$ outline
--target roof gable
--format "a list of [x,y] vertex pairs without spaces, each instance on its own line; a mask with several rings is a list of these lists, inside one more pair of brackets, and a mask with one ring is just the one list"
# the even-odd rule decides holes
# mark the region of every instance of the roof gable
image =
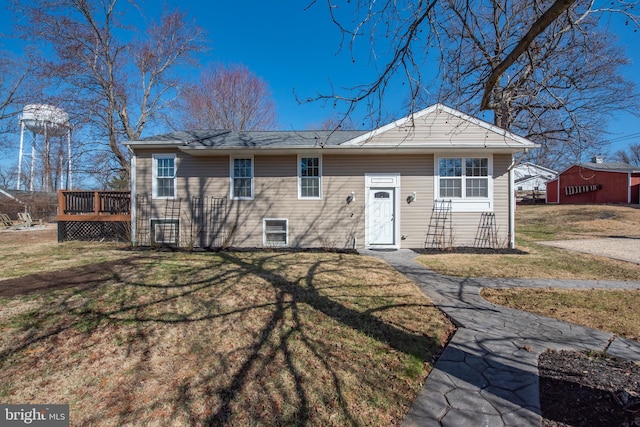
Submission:
[[441,104],[437,104],[374,130],[342,144],[346,146],[366,146],[370,147],[381,146],[415,146],[438,149],[457,148],[505,148],[517,151],[537,147],[534,143],[522,137],[518,136],[496,126]]

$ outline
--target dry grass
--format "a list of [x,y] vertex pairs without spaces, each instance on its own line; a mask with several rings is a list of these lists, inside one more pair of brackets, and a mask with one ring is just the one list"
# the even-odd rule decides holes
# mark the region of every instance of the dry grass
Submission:
[[596,290],[598,289],[582,290],[538,289],[482,289],[482,296],[493,303],[539,314],[610,332],[631,339],[640,341],[640,294],[640,290],[622,291]]
[[[203,254],[136,252],[117,251],[112,245],[64,243],[54,251],[31,251],[35,266],[46,265],[45,259],[82,248],[82,264],[124,253],[129,261],[87,289],[67,288],[36,295],[0,299],[0,369],[0,399],[6,403],[70,403],[73,425],[369,425],[399,425],[420,388],[435,354],[442,348],[452,326],[416,287],[380,261],[354,255],[334,254],[240,253]],[[64,282],[64,271],[52,269],[51,277]],[[21,273],[1,271],[4,278]],[[12,255],[2,250],[3,260],[10,260]]]
[[60,270],[66,268],[119,259],[129,256],[131,254],[122,250],[126,245],[115,243],[105,242],[101,243],[100,250],[95,252],[95,242],[68,242],[63,245],[57,243],[57,230],[54,224],[48,224],[45,230],[25,231],[20,230],[12,231],[0,231],[0,280],[23,276],[35,272],[43,272]]
[[[640,275],[640,265],[539,245],[535,241],[619,236],[640,236],[640,210],[636,207],[614,206],[581,206],[537,205],[533,206],[518,206],[516,213],[517,248],[524,253],[511,255],[497,254],[443,254],[420,256],[419,261],[441,274],[470,277],[531,278],[554,279],[621,280],[639,281]],[[640,291],[522,289],[484,289],[481,294],[491,302],[603,330],[640,341]]]
[[577,239],[617,236],[640,236],[640,208],[636,206],[591,205],[519,205],[516,211],[516,236],[525,237],[529,240],[554,240]]
[[528,278],[541,278],[621,280],[637,280],[640,276],[640,265],[543,246],[535,243],[539,240],[569,239],[614,236],[628,236],[640,234],[640,209],[621,206],[587,206],[536,205],[532,206],[518,206],[516,213],[516,246],[523,253],[510,255],[498,254],[465,254],[445,253],[420,256],[417,260],[438,273],[454,276],[473,277]]

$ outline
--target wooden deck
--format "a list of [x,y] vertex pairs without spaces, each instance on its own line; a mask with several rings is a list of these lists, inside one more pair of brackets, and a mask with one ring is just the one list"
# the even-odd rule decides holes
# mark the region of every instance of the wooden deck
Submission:
[[56,217],[56,221],[73,222],[131,222],[131,195],[129,191],[85,191],[63,190],[58,192],[58,214]]

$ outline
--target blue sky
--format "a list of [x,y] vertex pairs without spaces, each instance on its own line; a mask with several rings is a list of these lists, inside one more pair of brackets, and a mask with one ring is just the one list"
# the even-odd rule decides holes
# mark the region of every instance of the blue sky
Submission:
[[[318,93],[328,94],[332,88],[352,87],[370,81],[375,75],[375,70],[369,59],[369,52],[365,50],[357,51],[355,64],[346,48],[338,52],[341,38],[338,29],[331,23],[325,2],[321,1],[305,10],[310,1],[280,0],[276,1],[218,2],[215,7],[204,6],[204,2],[192,0],[173,1],[196,18],[198,24],[206,29],[212,44],[202,62],[240,63],[247,66],[270,85],[277,107],[282,129],[303,129],[313,125],[334,114],[333,105],[319,102],[308,104],[298,104],[293,94],[293,89],[301,97],[311,97]],[[618,19],[612,19],[609,24],[626,50],[632,64],[624,73],[640,85],[640,31],[636,32]],[[634,143],[640,143],[640,118],[625,114],[612,119],[607,129],[611,134],[608,139],[613,140],[612,152]],[[388,116],[397,118],[406,115],[402,109],[405,99],[401,96],[388,98],[386,106]],[[434,64],[433,74],[438,64]]]
[[[300,104],[295,98],[293,91],[303,98],[331,92],[333,86],[336,90],[368,82],[375,76],[375,68],[369,60],[369,52],[364,49],[356,53],[356,61],[352,62],[348,49],[339,52],[340,35],[337,28],[331,23],[325,1],[321,1],[305,11],[311,0],[269,0],[237,2],[218,1],[210,2],[191,0],[168,0],[169,6],[177,6],[187,11],[190,17],[195,18],[197,24],[206,30],[211,43],[210,48],[200,59],[202,64],[214,63],[243,64],[268,83],[276,102],[280,129],[306,129],[335,114],[332,103],[326,104],[319,102]],[[618,115],[606,129],[611,133],[609,139],[617,141],[610,150],[623,149],[631,143],[640,143],[640,119],[629,115]],[[618,36],[633,64],[624,72],[640,85],[640,33],[617,23],[612,23],[611,28]],[[401,109],[405,100],[401,94],[387,99],[385,113],[390,119],[403,116],[406,112]],[[156,1],[142,0],[146,8],[158,9]],[[8,16],[0,10],[0,24],[6,27]],[[361,111],[355,117],[355,123],[359,123],[363,117]],[[9,3],[5,0],[0,0],[3,9]]]

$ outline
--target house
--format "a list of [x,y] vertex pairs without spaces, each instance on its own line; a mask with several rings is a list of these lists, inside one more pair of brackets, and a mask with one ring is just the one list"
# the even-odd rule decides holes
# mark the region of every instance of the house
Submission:
[[620,162],[604,162],[601,157],[594,157],[591,162],[586,162],[573,165],[560,173],[557,178],[547,183],[547,203],[574,204],[638,204],[640,193],[640,167]]
[[513,154],[535,147],[532,142],[444,105],[437,104],[372,131],[263,131],[240,132],[221,130],[177,132],[126,142],[131,151],[132,238],[137,245],[170,244],[192,247],[389,248],[421,248],[433,243],[432,236],[441,236],[454,246],[477,245],[479,231],[489,228],[499,246],[514,246]]
[[550,180],[554,179],[558,176],[558,172],[529,162],[524,162],[514,167],[514,179],[516,191],[545,191],[546,182]]
[[558,174],[556,171],[528,162],[524,162],[514,167],[514,179],[517,202],[526,201],[544,201],[546,194],[546,182],[556,178]]

